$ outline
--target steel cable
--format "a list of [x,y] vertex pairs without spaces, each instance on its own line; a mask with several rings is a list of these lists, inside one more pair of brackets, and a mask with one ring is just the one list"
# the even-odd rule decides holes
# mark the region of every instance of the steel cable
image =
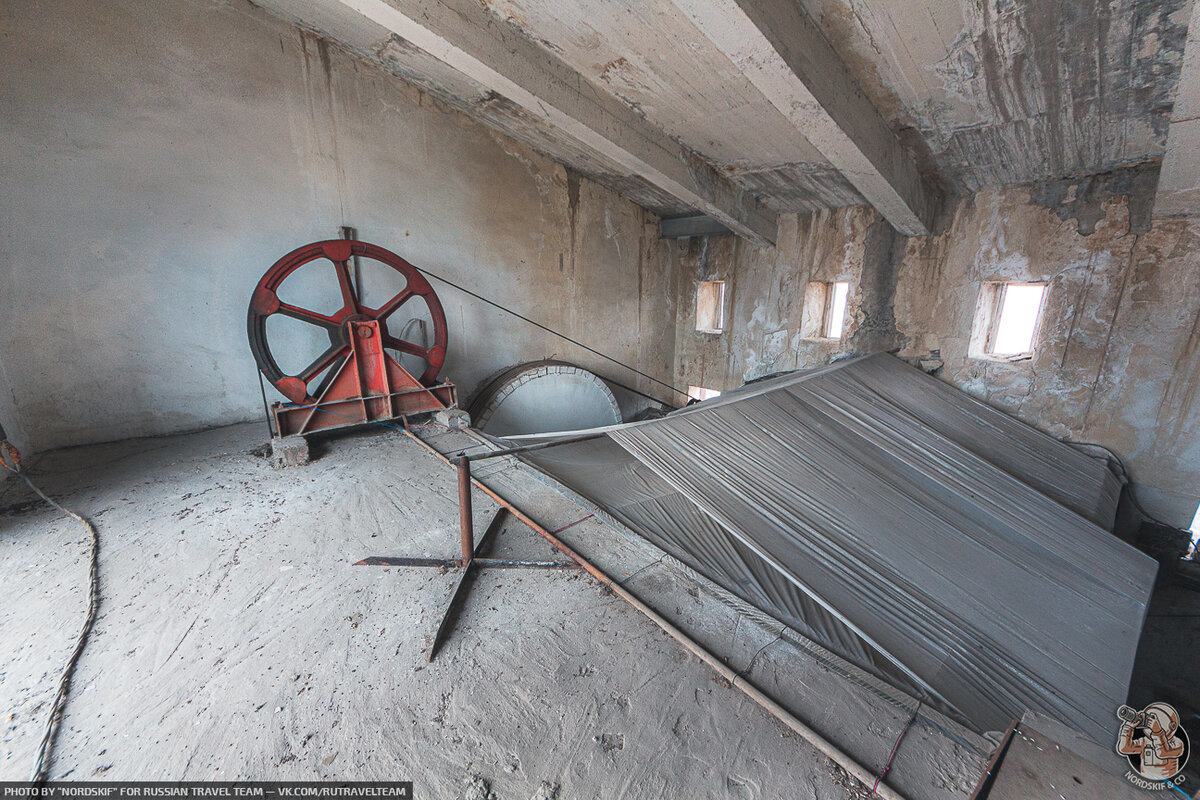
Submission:
[[19,467],[15,469],[5,461],[5,468],[22,478],[41,499],[65,515],[75,519],[87,529],[90,541],[89,568],[89,599],[86,617],[60,679],[52,702],[44,733],[41,740],[33,773],[31,780],[36,784],[43,784],[47,777],[49,760],[70,687],[73,674],[97,616],[100,602],[99,579],[99,537],[95,526],[82,516],[62,506],[44,493]]

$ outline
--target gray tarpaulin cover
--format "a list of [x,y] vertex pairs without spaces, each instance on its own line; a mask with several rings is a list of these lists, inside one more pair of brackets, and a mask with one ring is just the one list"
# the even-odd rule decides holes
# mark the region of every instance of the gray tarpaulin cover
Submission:
[[692,568],[862,668],[928,701],[980,731],[1001,730],[1029,708],[1050,714],[1098,741],[1111,739],[1115,709],[1124,702],[1157,563],[1110,534],[1120,486],[1107,464],[1068,446],[887,355],[875,355],[758,383],[659,420],[615,427],[603,437],[527,454],[532,461]]

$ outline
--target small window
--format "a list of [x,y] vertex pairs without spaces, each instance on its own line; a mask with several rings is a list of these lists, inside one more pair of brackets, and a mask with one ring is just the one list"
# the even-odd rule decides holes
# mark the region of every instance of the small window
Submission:
[[1042,314],[1047,285],[1038,283],[986,283],[982,288],[971,345],[971,356],[978,357],[1011,360],[1030,358],[1033,354],[1035,340]]
[[1198,508],[1189,528],[1192,535],[1189,547],[1183,560],[1200,561],[1200,508]]
[[823,339],[840,340],[845,333],[850,283],[845,281],[831,282],[822,282],[810,281],[806,287],[804,301],[802,309],[801,336],[806,339]]
[[840,339],[843,333],[849,289],[849,282],[834,282],[828,292],[828,306],[825,313],[824,328],[824,337],[832,339]]
[[1005,356],[1023,355],[1031,353],[1046,286],[1039,284],[1006,284],[1003,290],[998,321],[991,351],[992,355]]
[[689,397],[698,401],[702,401],[717,397],[721,395],[720,391],[692,385],[689,388]]
[[725,285],[724,281],[703,281],[698,284],[696,303],[696,331],[707,333],[722,333],[724,326],[724,299]]

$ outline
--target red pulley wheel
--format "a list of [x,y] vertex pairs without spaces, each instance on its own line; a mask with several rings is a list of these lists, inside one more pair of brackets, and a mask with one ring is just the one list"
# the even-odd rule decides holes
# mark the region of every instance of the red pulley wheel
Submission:
[[[250,346],[261,373],[286,397],[296,404],[313,404],[321,393],[319,388],[310,391],[310,383],[328,369],[327,376],[332,376],[349,354],[348,322],[377,320],[383,332],[383,344],[386,349],[420,358],[428,365],[417,378],[425,386],[434,385],[444,361],[447,347],[447,327],[443,309],[430,284],[417,268],[399,256],[377,245],[351,240],[327,240],[302,246],[281,258],[262,277],[253,293],[248,312],[248,333]],[[331,346],[296,375],[285,375],[271,352],[266,333],[266,321],[273,314],[281,314],[326,329]],[[318,259],[327,259],[336,275],[343,303],[339,310],[330,315],[282,302],[276,293],[284,280],[303,265]],[[362,304],[351,278],[350,259],[355,256],[380,262],[402,274],[406,282],[405,288],[377,309]],[[429,347],[423,347],[393,336],[387,329],[387,320],[406,303],[425,302],[433,324],[434,341]]]

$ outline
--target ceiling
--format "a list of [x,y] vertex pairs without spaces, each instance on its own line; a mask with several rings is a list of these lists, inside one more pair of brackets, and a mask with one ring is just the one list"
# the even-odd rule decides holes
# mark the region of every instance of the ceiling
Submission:
[[340,42],[484,122],[611,187],[660,215],[710,214],[753,238],[772,240],[771,226],[754,215],[871,203],[906,233],[923,233],[936,197],[1004,185],[1095,174],[1164,155],[1187,40],[1190,0],[578,0],[258,0],[268,9]]
[[930,151],[940,175],[954,191],[969,192],[986,185],[1004,185],[1095,174],[1164,154],[1192,4],[1187,0],[804,0],[804,5],[857,76],[860,84],[896,130],[912,129],[917,145]]

